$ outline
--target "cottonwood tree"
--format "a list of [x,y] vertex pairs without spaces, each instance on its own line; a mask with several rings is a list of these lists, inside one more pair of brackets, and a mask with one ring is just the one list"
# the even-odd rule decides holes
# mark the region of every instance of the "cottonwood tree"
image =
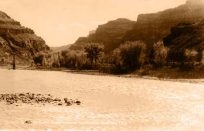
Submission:
[[123,65],[124,66],[128,69],[126,70],[133,70],[140,67],[144,62],[145,60],[145,54],[146,46],[144,42],[140,41],[128,41],[126,42],[119,47],[120,56],[122,61]]
[[86,54],[87,58],[90,60],[92,67],[94,62],[95,65],[96,63],[100,57],[104,49],[104,46],[98,43],[92,43],[88,44],[87,46],[85,46],[84,50],[85,48],[85,52],[87,55]]

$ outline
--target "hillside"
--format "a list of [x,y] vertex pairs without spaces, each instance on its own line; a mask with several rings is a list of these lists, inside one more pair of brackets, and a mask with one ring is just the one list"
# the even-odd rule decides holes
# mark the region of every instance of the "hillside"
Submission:
[[76,41],[75,43],[70,46],[70,49],[77,50],[82,50],[85,45],[90,42],[88,37],[79,37]]
[[175,26],[180,23],[194,23],[199,21],[204,18],[204,2],[201,0],[187,0],[187,2],[186,3],[175,8],[169,9],[155,13],[145,14],[140,14],[138,17],[137,22],[132,21],[125,19],[118,19],[107,23],[98,27],[95,33],[92,34],[87,37],[80,37],[71,47],[71,49],[82,49],[83,46],[90,42],[96,42],[103,43],[105,47],[105,51],[107,52],[111,51],[116,48],[122,43],[126,41],[139,40],[141,40],[147,43],[148,49],[151,49],[153,44],[158,41],[170,34],[170,31],[173,26]]
[[180,23],[194,23],[204,18],[204,3],[199,0],[187,0],[186,4],[170,9],[156,13],[148,14],[142,14],[138,16],[138,19],[132,30],[128,31],[124,38],[124,41],[131,40],[141,40],[145,41],[148,45],[151,48],[152,44],[162,39],[169,34],[170,34],[170,28]]
[[14,20],[5,13],[0,11],[0,55],[1,61],[5,61],[10,62],[11,60],[12,54],[15,53],[17,58],[17,61],[21,63],[26,63],[31,61],[32,60],[32,56],[41,51],[43,52],[49,50],[49,47],[46,45],[44,40],[40,37],[36,35],[35,34],[33,30],[25,27],[20,24],[20,22]]
[[127,31],[128,31],[132,28],[135,23],[135,21],[131,21],[127,19],[123,19],[121,18],[116,20],[110,21],[107,23],[103,25],[99,25],[96,31],[88,36],[89,37],[80,37],[71,47],[71,49],[82,49],[83,46],[89,42],[94,42],[101,43],[104,45],[105,49],[106,52],[110,51],[117,47],[118,47]]
[[198,50],[202,49],[203,51],[204,47],[204,19],[201,21],[193,24],[183,23],[184,24],[179,24],[171,29],[171,34],[167,36],[164,40],[165,45],[169,47],[173,51],[178,51],[184,49],[194,49]]
[[60,52],[66,50],[68,50],[69,49],[71,45],[63,45],[65,46],[55,47],[50,47],[51,51],[54,53]]

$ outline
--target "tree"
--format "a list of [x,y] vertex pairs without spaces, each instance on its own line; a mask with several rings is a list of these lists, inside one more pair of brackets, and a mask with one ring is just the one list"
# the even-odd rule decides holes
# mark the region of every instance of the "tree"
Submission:
[[192,66],[197,62],[198,56],[199,53],[194,49],[186,49],[184,53],[185,59],[185,64],[190,65],[188,66]]
[[123,66],[127,68],[127,70],[133,70],[140,67],[145,61],[145,54],[146,46],[144,42],[140,41],[127,41],[129,42],[125,42],[123,45],[122,44],[119,48],[120,55]]
[[154,63],[158,66],[163,66],[165,63],[166,65],[168,53],[169,49],[166,47],[164,45],[163,41],[160,41],[156,43],[153,45],[153,59]]
[[90,63],[87,59],[86,55],[84,51],[68,50],[64,51],[61,52],[60,62],[60,66],[63,67],[74,69],[91,69],[91,67],[89,63]]
[[43,53],[39,53],[33,57],[34,63],[37,65],[41,65],[42,66],[43,65],[44,55]]
[[104,48],[105,47],[100,44],[96,43],[91,43],[87,45],[84,49],[85,49],[85,53],[87,54],[87,58],[90,60],[92,67],[94,62],[95,65],[101,55],[103,51]]
[[13,56],[13,64],[12,62],[13,66],[13,70],[17,69],[16,68],[16,58],[14,53]]

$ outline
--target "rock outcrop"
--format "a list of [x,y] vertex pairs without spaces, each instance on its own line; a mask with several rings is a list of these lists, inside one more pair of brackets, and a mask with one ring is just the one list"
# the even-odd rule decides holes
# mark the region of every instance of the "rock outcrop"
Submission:
[[203,19],[204,17],[204,0],[187,0],[187,2],[186,3],[175,8],[169,9],[155,13],[147,14],[140,14],[138,17],[137,22],[132,21],[125,19],[118,19],[99,26],[95,33],[92,34],[87,37],[80,37],[71,47],[71,49],[82,49],[84,45],[85,45],[90,42],[94,42],[103,43],[105,47],[105,52],[109,52],[118,47],[118,46],[126,41],[135,41],[140,40],[144,41],[147,45],[147,47],[150,51],[152,49],[152,45],[165,37],[171,33],[171,28],[176,25],[180,23],[194,23],[199,21]]
[[119,19],[111,21],[103,25],[99,25],[96,31],[92,33],[87,37],[80,37],[71,47],[71,49],[81,49],[88,43],[94,42],[103,44],[105,49],[105,52],[108,52],[116,48],[121,42],[123,38],[127,31],[128,31],[133,28],[133,26],[135,23],[135,21],[131,21],[127,19],[125,19],[119,18]]
[[194,23],[199,21],[204,18],[204,4],[202,0],[187,0],[186,4],[170,9],[156,13],[148,14],[142,14],[138,16],[138,19],[132,30],[128,31],[124,38],[124,41],[133,40],[142,40],[147,43],[147,45],[151,48],[154,43],[162,39],[168,35],[170,34],[171,27],[175,26],[180,23]]
[[1,60],[6,59],[8,60],[10,56],[15,53],[17,58],[18,62],[24,63],[29,62],[31,61],[33,56],[37,53],[42,51],[43,52],[48,51],[49,49],[44,40],[40,37],[36,35],[35,34],[33,30],[25,27],[23,26],[21,26],[20,22],[16,21],[10,17],[5,13],[0,11],[0,56]]
[[179,24],[171,29],[171,34],[167,36],[164,40],[165,45],[169,47],[172,51],[177,51],[187,49],[203,50],[204,48],[204,19],[199,22],[193,24],[187,23],[183,23]]

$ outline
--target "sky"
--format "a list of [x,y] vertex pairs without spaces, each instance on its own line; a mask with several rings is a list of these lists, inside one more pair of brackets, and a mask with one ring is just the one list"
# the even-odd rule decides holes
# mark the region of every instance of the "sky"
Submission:
[[46,42],[50,46],[60,46],[74,43],[78,37],[83,36],[87,36],[91,30],[95,30],[98,25],[104,24],[111,20],[119,18],[127,18],[131,20],[137,20],[138,14],[145,13],[151,13],[164,10],[168,8],[172,8],[185,3],[186,0],[0,0],[0,10],[6,12],[9,16],[18,21],[24,26],[28,27],[34,30],[36,34],[42,37]]

